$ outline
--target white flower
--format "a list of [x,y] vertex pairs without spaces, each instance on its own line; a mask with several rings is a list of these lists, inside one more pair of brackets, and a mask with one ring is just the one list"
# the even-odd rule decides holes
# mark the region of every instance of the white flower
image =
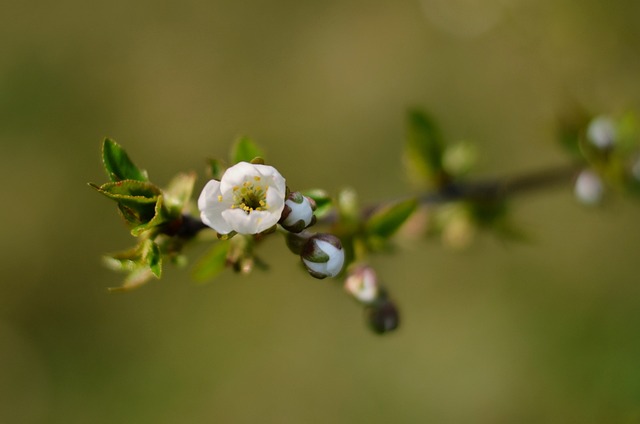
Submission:
[[257,234],[270,228],[276,224],[280,218],[284,205],[286,190],[285,180],[279,172],[271,166],[240,162],[226,170],[220,181],[212,180],[206,184],[198,200],[198,205],[203,223],[212,228],[220,234],[227,234],[234,231],[240,234]]
[[341,242],[338,238],[330,234],[318,234],[311,237],[306,243],[302,249],[301,256],[302,260],[308,271],[314,277],[320,279],[328,277],[333,277],[339,274],[343,267],[345,256]]

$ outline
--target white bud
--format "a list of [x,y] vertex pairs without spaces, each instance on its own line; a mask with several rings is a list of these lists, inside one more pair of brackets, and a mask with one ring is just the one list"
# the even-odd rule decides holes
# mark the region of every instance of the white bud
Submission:
[[379,292],[379,286],[377,276],[374,270],[368,266],[360,266],[351,271],[344,284],[345,290],[360,302],[367,304],[374,302],[378,298]]
[[575,194],[579,201],[588,205],[594,205],[599,203],[602,199],[604,192],[604,186],[600,177],[594,172],[588,169],[582,171],[579,175],[575,183]]
[[598,116],[591,121],[587,129],[587,138],[592,144],[600,149],[607,149],[613,147],[616,136],[616,126],[614,121],[610,118],[606,116]]
[[281,226],[287,230],[296,233],[300,232],[311,225],[315,223],[314,211],[315,205],[305,196],[298,192],[291,192],[285,201],[285,205],[280,222]]
[[344,250],[340,241],[337,237],[329,234],[318,234],[311,237],[307,242],[302,249],[301,256],[303,262],[308,271],[313,277],[321,279],[338,275],[342,269],[345,258]]
[[632,167],[631,172],[634,178],[638,181],[640,181],[640,158],[638,158],[635,162]]

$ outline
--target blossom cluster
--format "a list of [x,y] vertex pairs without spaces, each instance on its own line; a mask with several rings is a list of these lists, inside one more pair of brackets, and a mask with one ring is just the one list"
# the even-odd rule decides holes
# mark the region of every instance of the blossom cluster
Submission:
[[[254,235],[271,231],[278,223],[286,231],[293,233],[300,233],[317,221],[314,214],[315,204],[311,199],[298,192],[288,192],[285,178],[272,166],[243,162],[239,162],[226,170],[219,181],[214,179],[208,181],[198,199],[198,205],[202,222],[213,229],[221,236]],[[318,234],[307,237],[299,252],[303,263],[311,275],[317,278],[333,277],[339,274],[344,264],[344,251],[340,242],[336,237],[328,234]]]

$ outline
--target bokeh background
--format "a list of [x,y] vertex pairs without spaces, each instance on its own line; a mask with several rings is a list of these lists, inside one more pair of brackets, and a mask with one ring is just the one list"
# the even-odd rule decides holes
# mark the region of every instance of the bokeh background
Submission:
[[2,194],[0,256],[0,423],[383,423],[639,422],[640,418],[640,314],[638,203],[612,195],[601,209],[577,205],[568,185],[517,199],[512,216],[533,239],[530,244],[504,243],[484,234],[464,253],[448,251],[436,240],[420,242],[395,255],[372,259],[402,310],[402,325],[398,332],[381,338],[366,330],[361,309],[343,294],[337,282],[313,280],[303,273],[279,239],[269,241],[262,251],[272,270],[244,278],[228,272],[207,286],[194,285],[187,270],[166,267],[164,278],[126,295],[106,294],[122,277],[102,267],[100,256],[133,244],[112,203],[84,185],[105,180],[99,157],[102,137],[113,136],[160,185],[182,170],[199,171],[198,190],[204,183],[205,157],[224,157],[234,137],[249,134],[265,148],[269,160],[298,188],[322,187],[333,192],[347,185],[355,188],[366,203],[410,193],[401,162],[405,110],[416,105],[433,113],[449,140],[469,139],[478,142],[481,158],[477,176],[502,175],[564,163],[567,159],[554,142],[555,118],[572,109],[614,113],[640,105],[640,3],[634,0],[408,0],[246,1],[221,0],[151,1],[8,0],[0,12],[0,126]]

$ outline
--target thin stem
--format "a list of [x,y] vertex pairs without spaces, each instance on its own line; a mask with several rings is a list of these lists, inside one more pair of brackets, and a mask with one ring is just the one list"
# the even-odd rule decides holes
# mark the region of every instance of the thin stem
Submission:
[[[570,183],[582,167],[578,164],[571,164],[558,166],[507,177],[503,177],[478,181],[456,182],[448,183],[441,189],[423,193],[417,196],[418,200],[422,205],[433,206],[464,200],[482,200],[486,201],[503,199],[514,196],[563,184]],[[390,202],[386,201],[368,205],[362,211],[362,216],[366,218],[382,205]],[[323,218],[319,223],[328,224],[335,223],[338,219],[338,214],[335,209]]]
[[573,164],[535,171],[509,177],[498,178],[475,182],[461,182],[449,184],[439,190],[425,193],[419,196],[419,201],[426,205],[433,205],[464,200],[489,200],[509,197],[547,188],[572,181],[575,175],[580,169],[579,165]]

